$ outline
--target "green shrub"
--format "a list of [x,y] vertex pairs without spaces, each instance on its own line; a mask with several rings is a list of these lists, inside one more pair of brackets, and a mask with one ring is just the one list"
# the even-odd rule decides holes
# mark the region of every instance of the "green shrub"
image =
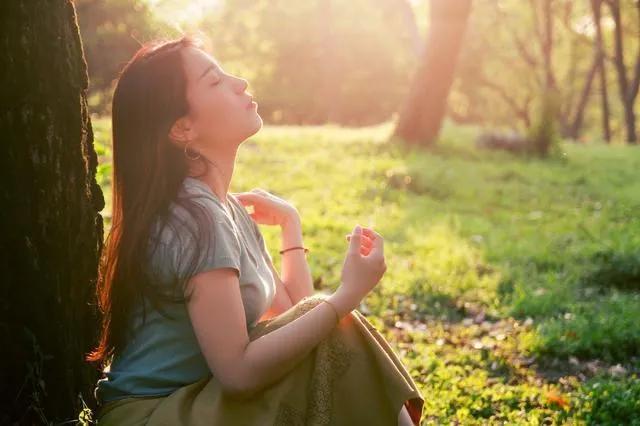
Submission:
[[595,253],[591,258],[589,270],[583,279],[583,284],[590,286],[599,287],[604,289],[615,288],[622,290],[631,290],[640,291],[640,252],[625,253],[617,251],[607,250],[603,250]]
[[541,157],[546,157],[557,152],[560,142],[560,138],[558,129],[559,99],[558,94],[553,91],[546,91],[541,96],[534,121],[528,132],[528,140],[529,144],[528,149],[529,153]]
[[601,358],[610,362],[627,360],[632,356],[640,355],[640,330],[637,326],[637,320],[640,316],[640,295],[630,295],[616,292],[607,297],[601,297],[597,304],[585,302],[574,304],[572,311],[557,315],[553,318],[541,324],[539,328],[539,338],[533,348],[536,353],[567,357],[571,355],[586,358]]
[[599,377],[592,379],[583,386],[582,391],[578,396],[577,409],[579,416],[589,424],[602,425],[640,425],[640,382],[636,374],[629,377],[618,379]]

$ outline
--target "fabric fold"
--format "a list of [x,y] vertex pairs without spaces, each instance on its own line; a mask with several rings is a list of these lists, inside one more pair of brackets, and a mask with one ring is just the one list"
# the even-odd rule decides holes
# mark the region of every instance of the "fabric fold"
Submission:
[[[385,426],[396,425],[401,406],[405,405],[416,426],[420,424],[424,400],[414,381],[390,345],[373,325],[357,310],[353,310],[304,358],[282,378],[262,388],[246,399],[233,398],[222,392],[220,383],[211,375],[181,388],[166,397],[146,398],[132,397],[106,404],[101,410],[98,424],[122,426],[144,424],[151,426],[178,425],[201,426],[207,425],[280,426],[344,426],[358,424],[373,426]],[[317,294],[302,300],[292,308],[271,319],[260,322],[250,330],[250,340],[254,340],[275,330],[303,315],[322,301],[327,295]]]

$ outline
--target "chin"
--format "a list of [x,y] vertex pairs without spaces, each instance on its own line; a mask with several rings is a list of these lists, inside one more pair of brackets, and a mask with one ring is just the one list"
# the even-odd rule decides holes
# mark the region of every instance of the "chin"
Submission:
[[261,117],[257,112],[253,121],[253,125],[254,124],[252,127],[253,131],[252,135],[256,133],[261,129],[263,125],[263,121]]
[[257,116],[257,118],[253,120],[244,133],[244,137],[242,138],[243,142],[258,132],[262,127],[263,123],[261,117]]

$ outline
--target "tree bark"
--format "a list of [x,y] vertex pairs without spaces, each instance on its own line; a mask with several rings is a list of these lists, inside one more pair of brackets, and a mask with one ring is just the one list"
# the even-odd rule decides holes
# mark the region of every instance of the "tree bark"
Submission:
[[[640,50],[639,48],[633,77],[629,79],[627,73],[624,57],[623,33],[620,4],[619,0],[607,0],[614,22],[614,39],[615,53],[614,62],[617,73],[619,86],[620,98],[623,105],[627,140],[629,144],[637,144],[636,124],[634,108],[634,104],[638,91],[638,87],[640,80]],[[640,1],[637,5],[639,17],[640,15]]]
[[553,66],[553,48],[554,42],[552,0],[529,0],[530,9],[532,14],[534,33],[540,48],[540,53],[542,57],[543,71],[543,80],[540,85],[548,91],[555,91],[557,87],[556,79]]
[[422,60],[413,79],[408,96],[400,112],[393,136],[401,138],[406,144],[432,145],[437,137],[444,117],[448,95],[453,81],[457,61],[461,47],[471,8],[471,0],[430,0],[430,26]]
[[603,136],[606,142],[611,143],[610,114],[606,71],[605,52],[602,31],[602,0],[591,0],[591,5],[596,31],[596,47],[599,53],[598,60],[599,58],[598,65],[601,95],[601,102],[602,124]]
[[543,25],[541,45],[544,63],[545,77],[545,85],[546,89],[554,90],[557,88],[555,76],[553,72],[553,64],[552,59],[554,39],[553,26],[552,0],[544,0],[542,4],[542,11]]
[[601,51],[596,50],[592,64],[587,73],[586,79],[579,99],[571,126],[569,136],[576,140],[579,136],[583,121],[584,113],[587,104],[594,78],[599,68],[599,65],[601,61]]
[[79,396],[93,409],[93,387],[100,373],[84,361],[84,355],[91,349],[99,324],[94,299],[98,262],[103,240],[103,222],[99,213],[104,207],[103,195],[95,179],[97,157],[93,147],[93,135],[86,99],[88,77],[73,3],[69,0],[3,1],[0,6],[0,39],[4,62],[0,68],[0,126],[4,148],[0,161],[0,178],[3,184],[0,196],[2,211],[0,222],[2,238],[0,257],[0,344],[3,356],[0,377],[0,424],[38,424],[67,421],[76,417],[82,406]]

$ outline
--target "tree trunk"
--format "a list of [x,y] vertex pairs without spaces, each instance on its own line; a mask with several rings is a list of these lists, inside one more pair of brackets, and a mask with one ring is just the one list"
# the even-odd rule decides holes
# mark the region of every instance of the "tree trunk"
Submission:
[[594,55],[593,63],[590,67],[586,77],[585,83],[581,92],[572,123],[570,129],[569,136],[574,139],[578,139],[582,125],[584,116],[584,111],[586,107],[591,90],[592,84],[599,67],[601,60],[601,52],[597,50]]
[[0,217],[2,240],[0,260],[0,344],[2,352],[0,424],[41,424],[66,421],[76,417],[82,406],[79,396],[93,409],[93,387],[100,373],[84,361],[84,356],[91,348],[99,325],[94,300],[98,261],[102,247],[103,223],[99,212],[104,206],[103,194],[95,179],[97,162],[86,98],[88,78],[74,7],[71,0],[2,1],[0,8],[0,41],[3,53],[0,117],[0,127],[4,148],[0,161],[1,196],[2,213]]
[[391,0],[390,5],[393,8],[399,10],[403,18],[405,25],[408,30],[413,48],[417,58],[420,55],[424,47],[424,43],[420,35],[415,16],[411,3],[407,0]]
[[415,75],[407,98],[398,118],[398,122],[393,136],[398,137],[410,144],[432,145],[437,137],[446,111],[446,103],[455,72],[457,60],[466,28],[471,7],[471,0],[431,0],[430,21],[430,26],[422,60]]
[[[635,69],[635,74],[631,80],[628,78],[624,58],[623,33],[620,4],[619,0],[610,0],[608,2],[615,25],[614,28],[614,38],[615,54],[614,61],[618,77],[620,96],[621,101],[623,105],[627,140],[631,144],[637,143],[637,139],[634,106],[634,102],[638,91],[638,87],[637,83],[640,79],[640,50],[638,56],[637,65]],[[640,3],[638,3],[638,13],[640,13]]]
[[603,40],[601,20],[602,10],[602,0],[591,0],[591,5],[596,31],[596,47],[599,53],[598,57],[599,61],[598,65],[599,71],[601,95],[601,104],[602,122],[603,136],[606,142],[610,143],[611,138],[610,119],[610,113],[608,96],[608,92],[606,72],[605,52]]
[[554,39],[553,26],[552,0],[544,0],[542,4],[542,10],[543,28],[541,32],[542,33],[541,46],[544,62],[545,80],[545,88],[553,90],[557,89],[556,80],[553,71],[553,64],[552,59]]

